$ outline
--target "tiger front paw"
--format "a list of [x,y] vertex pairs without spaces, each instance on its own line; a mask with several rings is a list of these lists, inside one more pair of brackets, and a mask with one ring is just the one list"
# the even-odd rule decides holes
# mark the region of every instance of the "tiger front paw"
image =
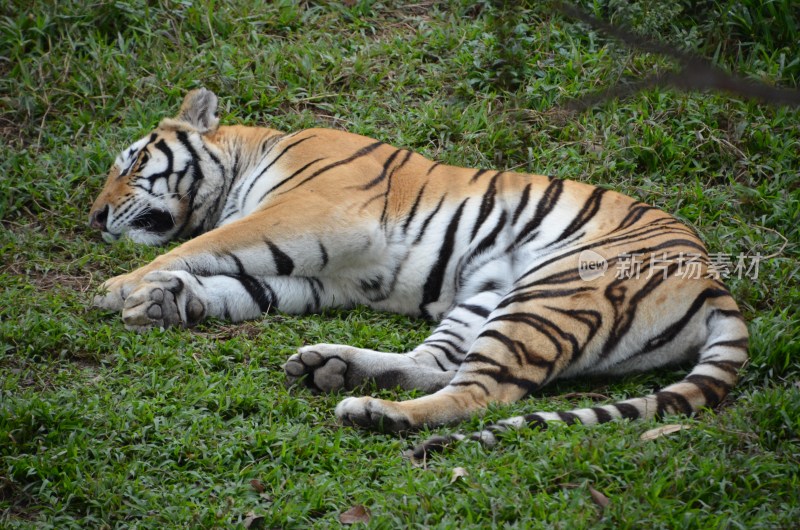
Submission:
[[139,277],[131,273],[114,277],[104,282],[99,289],[99,293],[93,298],[93,306],[112,311],[119,311],[123,309],[127,297],[133,291],[140,281]]
[[397,403],[370,397],[349,397],[340,402],[335,409],[336,417],[345,425],[356,426],[381,432],[400,432],[407,431],[416,427],[407,415],[402,411]]
[[188,327],[198,324],[206,315],[206,306],[197,294],[197,280],[188,273],[180,272],[157,271],[147,274],[139,285],[126,298],[121,312],[125,328],[140,331],[152,328],[165,328],[178,325]]

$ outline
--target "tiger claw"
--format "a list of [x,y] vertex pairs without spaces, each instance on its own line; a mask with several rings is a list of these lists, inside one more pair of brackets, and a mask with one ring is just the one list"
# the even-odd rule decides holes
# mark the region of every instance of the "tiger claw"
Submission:
[[333,392],[344,388],[346,384],[345,377],[348,367],[347,362],[336,354],[341,347],[324,345],[300,348],[297,353],[291,356],[284,365],[284,369],[287,379],[287,384],[293,384],[305,376],[304,383],[311,390],[317,392]]
[[355,426],[381,432],[403,432],[415,428],[410,420],[402,411],[398,410],[397,403],[369,397],[349,397],[340,402],[335,409],[336,416],[344,425]]
[[179,278],[178,273],[164,272],[155,272],[147,275],[142,283],[126,298],[122,312],[123,321],[127,329],[140,331],[152,328],[164,328],[178,326],[184,326],[189,327],[195,325],[206,316],[206,306],[187,284],[188,278]]
[[138,281],[128,275],[121,275],[105,281],[100,287],[98,294],[94,296],[92,304],[98,308],[113,311],[121,311],[124,307],[127,296]]
[[99,294],[94,296],[92,304],[96,308],[114,311],[120,311],[124,304],[124,300],[117,293],[108,293],[104,294]]

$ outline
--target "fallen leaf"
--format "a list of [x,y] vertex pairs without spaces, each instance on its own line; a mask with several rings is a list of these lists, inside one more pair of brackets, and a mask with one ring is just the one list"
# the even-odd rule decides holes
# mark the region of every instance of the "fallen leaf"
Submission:
[[260,515],[257,515],[253,512],[248,512],[243,522],[243,526],[247,529],[258,530],[264,527],[265,521],[264,517]]
[[451,484],[455,482],[460,478],[467,477],[469,474],[465,468],[461,467],[456,467],[452,469],[451,479],[450,482]]
[[599,506],[603,509],[608,506],[611,502],[607,496],[595,489],[590,485],[588,487],[590,495],[593,501]]
[[344,524],[368,523],[370,520],[370,513],[363,505],[357,505],[340,514],[339,521]]
[[640,436],[640,440],[646,441],[649,440],[653,440],[658,438],[681,430],[689,429],[692,427],[688,425],[673,424],[668,425],[664,425],[660,427],[653,429],[647,431]]
[[266,490],[264,485],[260,480],[256,479],[252,479],[250,482],[251,487],[258,493],[262,493]]

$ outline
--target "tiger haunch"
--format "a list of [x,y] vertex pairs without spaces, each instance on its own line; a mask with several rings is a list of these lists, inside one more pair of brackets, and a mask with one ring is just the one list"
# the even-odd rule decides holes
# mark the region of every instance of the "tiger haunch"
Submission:
[[[713,407],[728,393],[746,359],[747,331],[734,301],[715,275],[705,248],[694,232],[670,215],[612,191],[577,182],[527,174],[446,166],[369,138],[340,131],[315,129],[286,134],[270,129],[218,125],[215,94],[203,89],[188,93],[179,113],[119,155],[89,217],[107,241],[125,237],[147,244],[161,244],[177,238],[189,240],[141,268],[108,281],[94,304],[121,312],[126,326],[133,329],[192,324],[209,317],[238,321],[257,317],[273,308],[296,314],[361,304],[380,310],[427,317],[440,322],[431,336],[411,352],[396,354],[328,344],[302,347],[285,365],[288,382],[300,381],[318,392],[351,389],[371,379],[384,388],[420,389],[430,394],[404,403],[364,397],[344,399],[335,410],[342,423],[383,430],[401,430],[459,422],[492,404],[517,401],[555,379],[583,375],[614,376],[692,360],[697,365],[684,380],[652,395],[603,406],[558,413],[535,413],[501,422],[472,437],[491,442],[496,431],[553,421],[600,423],[618,418],[649,418]],[[424,442],[416,451],[422,455],[464,435],[452,435]]]

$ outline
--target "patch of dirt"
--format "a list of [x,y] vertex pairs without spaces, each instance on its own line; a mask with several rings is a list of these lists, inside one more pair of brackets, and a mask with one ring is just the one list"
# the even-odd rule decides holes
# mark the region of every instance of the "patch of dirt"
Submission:
[[32,144],[36,139],[30,127],[23,127],[18,123],[4,116],[0,116],[0,142],[4,143],[13,151],[19,151]]
[[[38,391],[55,390],[57,386],[54,382],[54,373],[68,371],[72,375],[80,374],[80,377],[70,377],[74,383],[86,382],[90,383],[97,377],[96,373],[101,364],[94,358],[94,354],[89,352],[76,352],[64,357],[63,361],[49,362],[36,362],[13,354],[0,357],[0,372],[21,376],[19,382],[20,389],[32,388]],[[42,356],[48,357],[46,353]]]
[[[202,329],[195,329],[196,334],[207,338],[221,341],[228,340],[233,338],[242,337],[246,339],[255,339],[264,333],[263,323],[256,321],[247,321],[233,324],[227,323],[221,324],[212,328]],[[273,320],[280,317],[273,315],[269,317]]]
[[27,281],[41,290],[54,290],[63,289],[85,293],[94,285],[96,285],[95,277],[95,273],[91,271],[87,271],[78,275],[68,274],[56,271],[42,271],[34,269],[26,269],[23,263],[13,263],[4,267],[0,267],[0,273],[25,277]]
[[12,521],[21,521],[32,522],[36,520],[35,510],[31,510],[30,507],[34,502],[34,498],[21,486],[8,477],[0,475],[0,501],[7,502],[9,506],[4,514]]

